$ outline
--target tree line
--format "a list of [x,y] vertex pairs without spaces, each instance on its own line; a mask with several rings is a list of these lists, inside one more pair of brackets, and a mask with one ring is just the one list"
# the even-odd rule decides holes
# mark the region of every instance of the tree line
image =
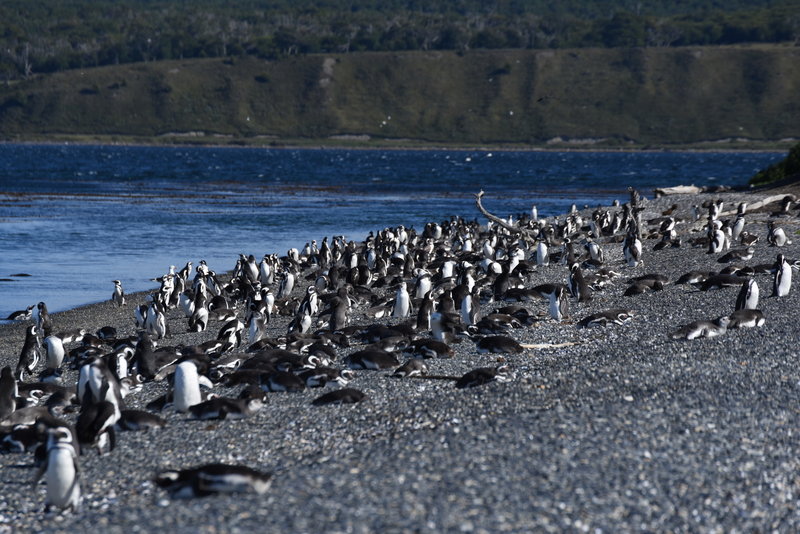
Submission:
[[239,0],[69,0],[4,0],[0,5],[0,79],[17,79],[40,73],[124,63],[193,58],[253,55],[264,58],[277,58],[295,54],[425,50],[526,49],[600,47],[656,47],[750,43],[800,43],[800,0],[686,0],[679,2],[664,0],[562,0],[558,2],[539,0],[458,0],[442,1],[408,0]]

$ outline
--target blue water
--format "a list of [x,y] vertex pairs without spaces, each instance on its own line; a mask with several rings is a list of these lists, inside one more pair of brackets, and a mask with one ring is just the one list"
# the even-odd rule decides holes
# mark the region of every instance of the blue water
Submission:
[[[485,207],[501,216],[526,212],[536,203],[541,216],[562,213],[573,203],[592,206],[626,199],[625,189],[631,184],[648,196],[655,187],[683,184],[707,185],[712,184],[740,185],[760,169],[783,158],[785,153],[442,151],[436,150],[363,151],[347,150],[30,145],[0,144],[0,280],[0,302],[0,316],[43,300],[53,312],[111,298],[113,279],[120,279],[128,293],[156,287],[150,279],[186,262],[205,259],[211,268],[220,272],[232,269],[239,254],[285,253],[289,247],[301,247],[310,240],[339,234],[360,241],[370,231],[401,224],[421,228],[425,222],[460,215],[471,219],[479,216],[474,204],[474,192],[486,190]],[[30,277],[12,277],[22,272]]]

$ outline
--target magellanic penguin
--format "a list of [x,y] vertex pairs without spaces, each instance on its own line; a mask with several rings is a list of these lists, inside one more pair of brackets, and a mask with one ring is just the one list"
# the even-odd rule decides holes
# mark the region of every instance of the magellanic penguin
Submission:
[[455,387],[461,389],[483,385],[492,381],[507,382],[512,379],[510,368],[506,365],[502,365],[495,367],[484,367],[475,369],[466,373],[455,382]]
[[218,493],[233,493],[254,492],[261,495],[270,487],[272,473],[264,473],[245,466],[215,463],[182,470],[168,470],[161,472],[155,477],[154,482],[160,487],[164,488],[172,498],[187,498],[202,497]]
[[58,426],[47,430],[46,460],[39,470],[35,479],[35,485],[46,474],[47,493],[45,511],[49,511],[52,506],[62,510],[69,509],[74,512],[79,511],[81,500],[81,494],[79,482],[79,473],[75,439],[69,427]]
[[626,309],[611,309],[592,314],[584,318],[578,323],[578,327],[585,328],[597,326],[605,326],[611,324],[622,325],[630,321],[633,316],[633,311]]
[[46,356],[45,363],[47,369],[60,369],[66,353],[62,338],[56,335],[51,335],[44,338],[45,352]]
[[1,420],[13,413],[16,408],[16,398],[18,395],[18,389],[16,380],[14,377],[10,366],[5,366],[0,373],[0,420]]
[[714,321],[702,320],[694,321],[681,327],[669,336],[673,339],[684,339],[691,340],[702,337],[715,337],[725,333],[730,322],[729,316],[723,316]]
[[548,294],[549,302],[549,312],[552,318],[559,322],[561,322],[564,318],[568,316],[569,310],[569,303],[567,290],[562,286],[555,286],[555,289],[552,293]]
[[763,313],[761,310],[753,309],[738,309],[730,317],[730,322],[727,328],[750,328],[763,326],[765,322],[765,318]]
[[224,397],[216,397],[189,407],[189,411],[193,418],[201,420],[220,419],[243,419],[249,417],[262,408],[264,404],[262,398],[242,398],[236,399]]
[[312,401],[312,405],[317,406],[332,404],[354,404],[363,401],[367,396],[360,390],[353,388],[343,388],[328,392],[318,397]]
[[177,365],[174,378],[174,389],[173,400],[175,409],[180,412],[189,412],[191,407],[200,403],[202,399],[200,390],[198,373],[196,365],[191,361],[184,361]]
[[35,325],[30,325],[26,330],[26,336],[16,369],[15,375],[16,379],[20,382],[24,381],[24,377],[25,373],[32,374],[38,364],[40,357],[40,344],[38,336],[39,328]]
[[635,267],[639,265],[641,261],[642,249],[642,243],[634,231],[629,231],[623,243],[623,253],[626,264],[630,267]]
[[113,280],[114,286],[115,286],[112,294],[111,301],[119,307],[124,306],[126,302],[125,298],[125,294],[121,284],[121,280]]
[[407,290],[407,286],[405,281],[400,282],[400,283],[396,293],[394,306],[392,310],[392,317],[408,317],[411,313],[411,305],[410,296]]
[[30,305],[24,310],[20,310],[13,312],[6,317],[6,320],[16,321],[20,321],[29,320],[32,318],[34,305]]
[[758,307],[759,297],[759,287],[755,279],[751,278],[742,284],[741,289],[738,294],[735,306],[735,310],[749,309],[754,310]]
[[792,268],[789,262],[785,258],[783,254],[778,254],[775,266],[775,274],[772,297],[784,297],[788,295],[791,287],[792,279]]
[[46,304],[43,302],[39,302],[37,305],[38,314],[37,321],[38,332],[42,334],[40,335],[46,336],[50,335],[52,328],[52,324]]
[[770,246],[782,247],[792,242],[788,239],[784,230],[776,225],[771,221],[768,224],[768,228],[767,241]]
[[[82,450],[88,447],[94,447],[101,456],[104,451],[111,452],[115,448],[116,438],[114,426],[119,418],[114,405],[106,400],[95,402],[91,392],[87,389],[81,403],[81,409],[75,425],[76,434]],[[110,384],[106,383],[103,388],[108,388]],[[105,394],[101,391],[101,397],[105,398]]]
[[392,376],[400,378],[405,377],[410,377],[424,375],[428,373],[428,368],[423,359],[417,358],[410,358],[402,365],[395,370]]

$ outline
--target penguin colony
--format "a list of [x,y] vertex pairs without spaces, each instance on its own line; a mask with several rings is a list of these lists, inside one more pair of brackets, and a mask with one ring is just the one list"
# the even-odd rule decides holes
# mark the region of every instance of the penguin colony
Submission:
[[[57,331],[44,302],[8,316],[8,320],[28,321],[16,367],[5,366],[0,374],[0,446],[7,453],[31,453],[37,480],[45,479],[45,509],[79,510],[81,502],[80,460],[86,454],[113,454],[121,431],[154,431],[167,423],[158,413],[172,410],[186,415],[187,420],[248,419],[270,402],[270,393],[320,389],[312,405],[355,404],[369,398],[351,384],[364,372],[379,371],[394,379],[427,379],[442,387],[462,389],[515,379],[515,373],[503,355],[566,346],[572,342],[533,345],[519,343],[513,335],[549,320],[575,328],[622,327],[636,319],[636,298],[682,286],[701,292],[735,287],[730,310],[719,317],[700,317],[675,327],[668,338],[689,340],[724,335],[731,329],[763,326],[759,282],[769,278],[772,299],[788,296],[796,263],[777,251],[774,264],[746,265],[758,247],[780,248],[792,242],[780,223],[792,216],[789,197],[767,223],[746,223],[747,206],[740,203],[733,220],[724,218],[722,201],[707,202],[705,220],[698,214],[680,219],[673,207],[658,217],[642,220],[646,200],[631,189],[628,204],[597,209],[587,219],[574,207],[564,218],[540,219],[536,212],[502,220],[485,210],[477,194],[477,207],[490,221],[484,226],[458,218],[427,224],[421,232],[401,226],[372,233],[360,244],[338,236],[288,251],[286,255],[240,255],[230,275],[220,276],[201,260],[152,279],[160,285],[140,306],[130,306],[131,335],[109,325],[98,330]],[[266,492],[273,475],[243,465],[213,463],[154,472],[152,481],[174,498],[199,497],[222,492]],[[722,268],[688,272],[674,281],[661,274],[646,272],[647,256],[674,247],[692,247]],[[495,354],[497,365],[477,367],[460,376],[430,374],[438,359],[454,357],[454,344],[473,345],[475,354]],[[614,291],[630,298],[631,306],[574,317],[582,304]],[[205,332],[205,341],[194,346],[172,345],[169,339],[181,332]],[[116,308],[129,306],[120,280],[115,280],[111,301]],[[128,409],[130,395],[148,399],[145,410]],[[166,393],[152,399],[147,390],[160,383],[169,383]]]

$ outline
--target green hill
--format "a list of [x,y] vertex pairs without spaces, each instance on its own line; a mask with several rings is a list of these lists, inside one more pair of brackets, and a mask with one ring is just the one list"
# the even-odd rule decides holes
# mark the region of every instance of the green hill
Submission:
[[603,147],[682,146],[780,146],[800,139],[800,47],[760,45],[754,46],[614,49],[522,50],[447,52],[311,54],[270,61],[256,58],[175,60],[66,71],[0,85],[0,138],[7,140],[64,139],[262,144],[289,143],[391,145],[429,144]]

